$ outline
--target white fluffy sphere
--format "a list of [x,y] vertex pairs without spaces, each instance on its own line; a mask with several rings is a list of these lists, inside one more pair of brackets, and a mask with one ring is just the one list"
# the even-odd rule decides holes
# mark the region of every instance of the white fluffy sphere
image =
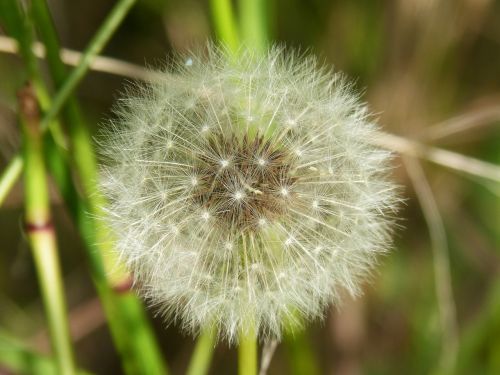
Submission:
[[109,201],[106,219],[116,237],[116,246],[144,294],[168,316],[181,322],[184,327],[194,332],[209,325],[216,325],[220,336],[236,340],[239,330],[252,325],[262,336],[280,337],[285,326],[322,315],[326,306],[337,300],[342,288],[353,294],[359,293],[359,283],[374,265],[377,255],[388,249],[397,198],[394,185],[388,177],[390,154],[369,144],[377,127],[369,120],[369,113],[342,77],[319,66],[313,57],[290,55],[275,47],[262,57],[243,50],[236,56],[210,46],[206,57],[192,56],[153,82],[137,86],[124,95],[116,108],[117,120],[112,121],[100,147],[107,160],[102,170],[102,188]]

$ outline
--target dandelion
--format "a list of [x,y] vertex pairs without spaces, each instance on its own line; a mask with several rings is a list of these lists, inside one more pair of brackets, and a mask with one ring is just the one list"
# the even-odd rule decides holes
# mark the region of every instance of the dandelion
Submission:
[[286,326],[322,316],[326,306],[338,301],[342,289],[356,296],[360,291],[360,281],[369,274],[379,254],[388,250],[397,198],[394,185],[388,177],[390,154],[371,145],[369,141],[376,129],[365,106],[352,91],[351,85],[341,76],[321,67],[313,57],[289,54],[275,47],[262,57],[243,50],[236,57],[211,45],[205,57],[193,55],[153,82],[128,90],[115,109],[118,119],[113,121],[100,146],[108,161],[103,168],[102,188],[110,203],[106,219],[116,236],[119,253],[133,273],[138,287],[167,317],[180,322],[185,329],[194,332],[211,325],[216,326],[219,336],[237,341],[239,331],[250,323],[261,337],[279,338]]

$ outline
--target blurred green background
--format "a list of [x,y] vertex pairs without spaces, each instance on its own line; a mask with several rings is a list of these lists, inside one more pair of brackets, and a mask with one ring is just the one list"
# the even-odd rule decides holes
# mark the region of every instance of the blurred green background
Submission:
[[[312,52],[353,79],[385,131],[498,164],[500,160],[500,1],[490,0],[271,0],[267,3],[269,36],[273,41]],[[268,374],[440,374],[440,361],[448,343],[443,337],[435,270],[436,263],[426,222],[403,160],[396,156],[394,175],[404,187],[405,204],[394,250],[383,258],[361,298],[354,300],[346,296],[343,306],[326,312],[323,322],[313,322],[306,331],[287,338],[277,349]],[[421,161],[444,224],[448,245],[452,289],[456,311],[459,343],[456,372],[467,374],[500,374],[500,185],[484,180]],[[139,0],[104,50],[104,55],[144,66],[162,66],[172,57],[172,51],[184,51],[203,44],[215,36],[208,2],[191,0]],[[0,209],[0,327],[39,352],[48,353],[50,349],[43,309],[31,256],[22,229],[23,203],[22,186],[18,183]],[[53,212],[59,242],[77,361],[81,367],[99,374],[120,374],[120,363],[110,337],[103,312],[90,279],[80,237],[56,189],[52,187]],[[63,46],[81,52],[112,7],[114,1],[50,0],[49,4]],[[28,78],[22,60],[11,53],[0,52],[0,171],[19,147],[20,138],[16,117],[16,92]],[[78,88],[78,95],[93,133],[111,116],[110,107],[129,77],[90,71]],[[193,338],[183,335],[175,324],[167,326],[150,308],[149,313],[162,349],[173,374],[184,373],[194,345]],[[212,374],[236,374],[236,351],[223,343],[217,346],[211,369]]]

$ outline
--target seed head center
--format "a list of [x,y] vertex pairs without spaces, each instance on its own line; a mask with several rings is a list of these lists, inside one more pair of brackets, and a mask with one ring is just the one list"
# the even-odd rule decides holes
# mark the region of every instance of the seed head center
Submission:
[[[206,140],[208,152],[200,152],[195,155],[196,165],[197,183],[194,187],[193,199],[204,210],[211,213],[221,225],[242,231],[259,230],[263,227],[262,223],[267,223],[278,218],[286,212],[295,179],[291,172],[293,159],[285,149],[258,135],[251,139],[247,137],[239,138],[234,135],[228,137],[221,134],[215,134]],[[283,194],[283,186],[286,186],[286,194]]]

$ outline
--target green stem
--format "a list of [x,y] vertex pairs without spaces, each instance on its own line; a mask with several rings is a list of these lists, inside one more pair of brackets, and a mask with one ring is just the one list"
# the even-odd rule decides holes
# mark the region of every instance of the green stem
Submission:
[[266,5],[269,0],[239,0],[240,11],[241,33],[244,45],[259,52],[265,51],[268,45],[269,40],[268,37],[267,12]]
[[237,51],[240,45],[237,25],[235,19],[233,8],[230,0],[210,0],[211,11],[216,33],[219,40],[233,52]]
[[[106,43],[112,35],[136,0],[120,0],[120,2],[115,6],[91,41],[89,45],[84,52],[80,61],[56,95],[50,109],[43,118],[41,122],[41,130],[44,131],[52,121],[56,118],[66,101],[75,89],[88,70],[93,59],[99,54]],[[11,182],[17,180],[22,172],[18,165],[17,168],[13,168],[12,172],[9,176],[8,185],[13,186]],[[10,4],[10,1],[1,1],[0,15],[5,15],[4,19],[10,19],[7,16],[8,12],[4,11],[5,5]],[[19,157],[17,154],[14,159]]]
[[60,373],[69,375],[75,373],[75,369],[69,331],[61,272],[58,260],[56,240],[50,217],[50,203],[43,154],[42,139],[39,124],[39,115],[35,95],[31,88],[27,88],[20,93],[21,116],[21,124],[23,129],[25,170],[24,176],[26,229],[33,255],[48,321],[52,344]]
[[[76,170],[84,189],[86,198],[90,211],[94,217],[100,217],[102,208],[105,204],[103,197],[99,192],[96,183],[98,181],[97,162],[90,135],[81,110],[75,98],[70,95],[67,99],[64,109],[64,114],[67,119],[69,130],[71,143]],[[35,0],[32,2],[34,17],[36,20],[46,47],[50,73],[54,79],[57,88],[64,89],[66,82],[72,78],[67,76],[66,69],[59,56],[60,46],[59,41],[47,6],[45,0]],[[100,222],[95,221],[97,235],[98,235],[97,241],[102,244],[107,243],[109,238],[107,231],[103,228]],[[129,276],[125,274],[118,275],[116,282],[120,283]],[[103,255],[113,254],[112,249],[103,249]],[[116,268],[116,262],[111,258],[109,269]],[[98,35],[103,33],[99,32]]]
[[246,331],[242,331],[240,335],[238,353],[238,375],[257,375],[257,364],[258,360],[257,349],[257,338],[256,333],[253,327],[249,327]]
[[[113,285],[120,286],[127,282],[123,276],[110,285],[103,262],[102,255],[103,235],[97,237],[94,220],[88,215],[89,207],[80,197],[74,188],[68,161],[59,145],[55,145],[48,139],[49,161],[57,183],[71,212],[74,216],[83,238],[87,246],[92,275],[109,321],[110,328],[118,350],[121,354],[125,371],[129,374],[141,373],[148,374],[167,374],[168,372],[163,362],[151,328],[139,299],[131,291],[117,293]],[[42,35],[46,43],[50,69],[58,86],[64,84],[67,89],[63,93],[59,92],[56,98],[59,104],[44,120],[46,124],[56,114],[65,101],[69,99],[69,105],[65,107],[65,114],[71,124],[77,124],[88,137],[79,137],[80,143],[88,141],[80,147],[74,147],[79,155],[91,155],[91,161],[87,158],[88,170],[95,171],[95,161],[88,134],[86,130],[76,102],[69,97],[79,79],[77,75],[70,76],[72,88],[65,83],[65,71],[58,68],[59,51],[57,37],[55,30],[51,32],[50,16],[47,11],[44,18],[44,4],[39,2],[34,4],[36,16],[42,18],[39,22],[43,31]],[[123,1],[117,5],[96,35],[76,70],[83,77],[93,56],[101,50],[104,42],[108,39],[121,21],[132,2]],[[22,159],[17,155],[0,180],[0,186],[5,187],[2,191],[5,195],[18,177],[22,167]],[[95,182],[95,178],[80,178],[85,181]],[[94,189],[85,184],[86,191]],[[31,53],[32,49],[25,49]]]
[[210,328],[202,332],[198,339],[188,368],[187,375],[202,375],[207,374],[209,370],[215,344],[216,332],[215,327],[210,327]]
[[[56,148],[52,153],[52,161],[53,171],[57,172],[56,180],[86,242],[93,277],[106,312],[113,337],[124,362],[127,373],[164,374],[168,372],[147,317],[139,300],[130,290],[116,293],[116,289],[130,282],[130,276],[125,272],[113,272],[114,279],[110,280],[111,270],[118,270],[114,249],[110,248],[109,234],[100,221],[90,218],[88,212],[94,217],[100,217],[102,208],[106,204],[95,183],[98,179],[96,158],[84,117],[76,99],[70,95],[63,109],[68,122],[71,143],[76,170],[85,192],[85,197],[82,203],[78,201],[79,197],[71,183],[71,172]],[[60,43],[48,8],[45,0],[32,0],[33,14],[46,47],[49,69],[57,87],[63,86],[67,78],[66,68],[59,57]]]
[[[19,46],[20,53],[25,63],[28,72],[29,78],[33,85],[39,102],[43,110],[49,107],[50,98],[49,94],[44,84],[37,59],[32,50],[33,40],[33,30],[27,17],[24,17],[24,11],[22,10],[19,2],[14,0],[6,0],[1,2],[0,9],[0,18],[5,25],[7,32],[14,36]],[[67,146],[60,122],[59,123],[55,118],[48,122],[50,131],[57,143],[63,147]]]
[[288,355],[290,367],[292,375],[319,375],[321,372],[318,366],[318,362],[315,354],[311,347],[311,343],[304,329],[294,330],[294,333],[289,333],[285,335],[284,344]]

